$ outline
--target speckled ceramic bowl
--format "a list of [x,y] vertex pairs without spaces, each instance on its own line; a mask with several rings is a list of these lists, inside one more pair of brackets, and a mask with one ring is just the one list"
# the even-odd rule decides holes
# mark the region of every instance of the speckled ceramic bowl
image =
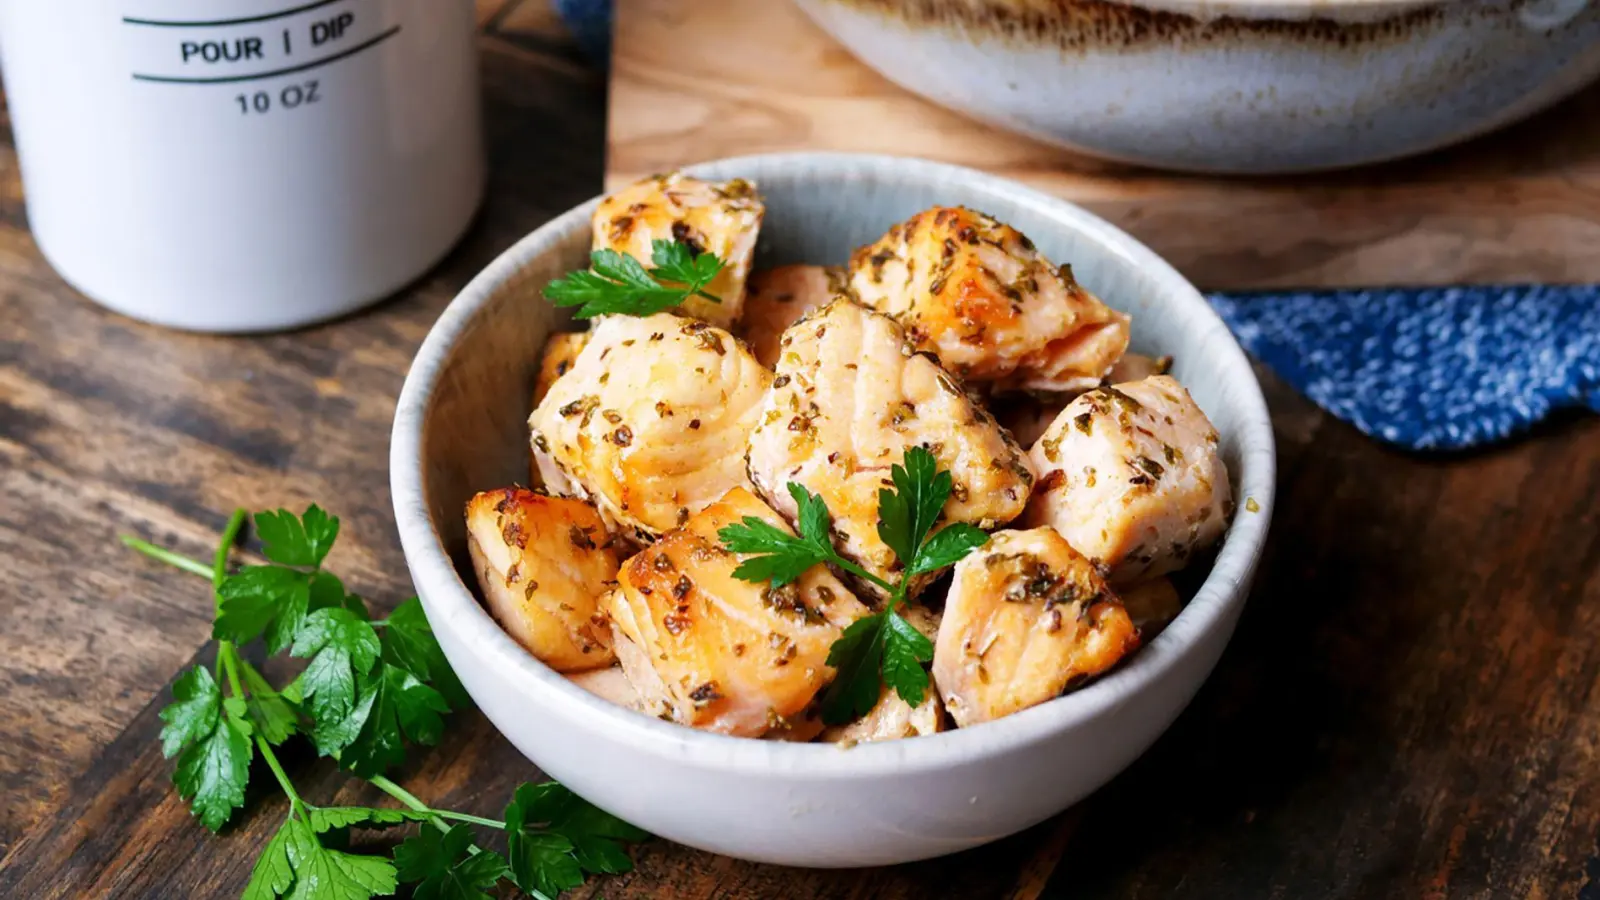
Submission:
[[1244,173],[1289,172],[1356,165],[1419,153],[1470,138],[1537,111],[1568,95],[1600,74],[1600,0],[946,0],[796,0],[811,17],[867,64],[902,86],[929,99],[995,125],[1097,156],[1173,169]]
[[1274,438],[1261,392],[1244,354],[1202,297],[1177,272],[1127,235],[1076,207],[995,177],[940,164],[875,156],[800,154],[726,160],[689,169],[711,178],[745,177],[756,181],[768,204],[758,263],[837,262],[908,215],[935,204],[967,204],[1020,227],[1053,260],[1070,263],[1081,282],[1132,317],[1135,350],[1176,356],[1175,371],[1218,428],[1241,508],[1208,578],[1176,620],[1115,673],[1061,698],[984,725],[925,737],[857,746],[768,742],[694,731],[607,704],[536,661],[502,631],[475,600],[463,526],[463,505],[472,494],[526,478],[528,398],[544,340],[565,316],[537,295],[548,280],[586,263],[593,200],[550,222],[512,247],[469,284],[442,315],[416,355],[399,400],[391,445],[391,479],[398,528],[411,573],[440,642],[468,690],[495,725],[538,766],[593,802],[665,838],[741,858],[807,866],[852,866],[894,863],[962,850],[1023,829],[1064,809],[1110,779],[1142,753],[1184,708],[1216,662],[1234,628],[1267,533],[1274,486]]

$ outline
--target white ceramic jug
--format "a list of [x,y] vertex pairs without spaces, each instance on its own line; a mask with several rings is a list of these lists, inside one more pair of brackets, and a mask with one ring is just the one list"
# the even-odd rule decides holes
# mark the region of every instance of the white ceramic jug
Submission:
[[128,315],[179,328],[212,331],[271,331],[333,317],[388,295],[436,263],[462,234],[482,197],[484,170],[472,2],[462,0],[0,0],[0,57],[32,230],[43,253],[63,277],[89,297]]

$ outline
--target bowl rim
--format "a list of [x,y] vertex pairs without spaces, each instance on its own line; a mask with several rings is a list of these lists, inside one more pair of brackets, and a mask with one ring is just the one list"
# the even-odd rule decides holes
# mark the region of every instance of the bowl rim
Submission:
[[[1162,12],[1188,16],[1203,20],[1231,17],[1251,19],[1281,19],[1293,21],[1307,21],[1314,18],[1329,19],[1338,24],[1354,24],[1399,15],[1436,4],[1436,0],[1339,0],[1331,4],[1326,0],[1133,0],[1129,5],[1146,12]],[[836,0],[801,0],[800,7],[809,13],[809,5],[820,3],[841,4]]]
[[1238,496],[1255,500],[1258,510],[1237,512],[1209,574],[1181,614],[1126,664],[1077,691],[990,722],[912,739],[858,744],[843,752],[837,745],[752,739],[696,730],[628,710],[597,697],[533,657],[499,627],[460,577],[428,512],[421,455],[424,422],[433,391],[454,348],[502,285],[515,277],[548,239],[588,226],[598,196],[554,218],[516,242],[474,277],[443,311],[419,347],[399,395],[391,437],[391,492],[402,549],[433,628],[451,631],[475,652],[481,664],[553,718],[582,723],[591,734],[674,762],[750,774],[785,772],[817,778],[872,778],[895,772],[936,770],[1040,742],[1113,711],[1173,669],[1213,630],[1228,627],[1246,600],[1248,583],[1262,552],[1273,509],[1276,457],[1271,419],[1248,357],[1197,289],[1155,253],[1119,229],[1082,208],[1001,177],[947,163],[878,154],[803,152],[738,156],[682,167],[685,173],[732,177],[735,170],[775,168],[828,180],[892,171],[897,178],[924,181],[958,181],[1034,209],[1061,228],[1076,230],[1104,252],[1124,257],[1161,283],[1161,302],[1187,306],[1223,338],[1209,364],[1221,367],[1235,404],[1243,406]]

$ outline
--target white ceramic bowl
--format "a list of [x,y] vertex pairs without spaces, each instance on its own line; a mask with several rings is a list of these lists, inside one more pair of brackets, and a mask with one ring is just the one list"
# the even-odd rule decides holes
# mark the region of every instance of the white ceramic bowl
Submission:
[[1208,578],[1176,621],[1115,673],[1062,698],[979,727],[843,750],[834,745],[769,742],[699,732],[632,712],[597,699],[538,662],[502,632],[475,600],[465,549],[463,507],[472,493],[526,479],[528,398],[542,343],[565,316],[537,295],[547,280],[586,263],[592,200],[523,238],[474,279],[444,312],[420,348],[400,396],[392,437],[391,480],[399,532],[413,579],[443,648],[471,695],[500,731],[544,771],[598,805],[658,835],[693,846],[749,860],[826,867],[888,864],[954,852],[1014,833],[1065,809],[1124,769],[1168,727],[1208,675],[1232,633],[1265,539],[1273,499],[1275,452],[1268,412],[1246,356],[1204,300],[1177,272],[1132,238],[1079,208],[1001,179],[961,168],[907,159],[858,155],[796,154],[731,159],[688,169],[709,178],[745,177],[756,181],[768,202],[758,264],[843,261],[852,248],[879,236],[890,225],[936,203],[979,207],[1023,230],[1053,261],[1070,262],[1082,283],[1133,316],[1134,349],[1175,355],[1175,371],[1216,424],[1241,508]]
[[1419,153],[1472,137],[1544,108],[1589,82],[1600,72],[1600,0],[883,0],[797,0],[810,16],[864,62],[909,91],[992,124],[1093,155],[1165,168],[1240,173],[1284,172],[1347,166]]

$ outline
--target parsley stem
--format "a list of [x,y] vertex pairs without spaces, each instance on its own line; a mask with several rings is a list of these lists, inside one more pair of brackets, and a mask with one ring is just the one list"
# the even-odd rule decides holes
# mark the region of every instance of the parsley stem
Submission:
[[123,535],[119,538],[126,546],[148,556],[192,574],[210,578],[213,574],[212,567],[203,562],[184,556],[129,535]]
[[[214,610],[220,610],[221,601],[220,588],[227,575],[227,566],[229,555],[247,514],[245,509],[237,508],[230,517],[222,532],[209,574],[213,588]],[[233,696],[243,698],[244,691],[239,680],[236,650],[231,642],[221,641],[218,646],[218,664],[225,673]]]
[[220,537],[218,546],[213,558],[213,563],[210,573],[214,588],[219,588],[226,577],[226,571],[229,554],[237,540],[240,531],[248,514],[244,508],[236,508],[228,520]]
[[502,830],[506,829],[505,822],[463,813],[446,810],[431,809],[432,814],[445,818],[475,824],[486,827]]
[[413,810],[429,815],[429,821],[442,831],[449,831],[449,827],[443,820],[436,811],[432,809],[404,788],[382,775],[376,775],[366,779],[373,785]]
[[[366,779],[373,785],[415,811],[428,815],[431,823],[441,831],[448,832],[450,827],[444,820],[449,819],[504,830],[506,826],[505,822],[453,811],[433,809],[407,790],[381,774]],[[474,844],[469,846],[469,852],[474,855],[482,851]]]
[[831,556],[830,561],[841,568],[870,582],[892,595],[898,591],[898,587],[876,576],[835,552]]
[[303,803],[291,781],[283,769],[270,744],[261,735],[256,734],[256,743],[262,757],[267,763],[273,773],[281,788],[290,800],[292,809],[299,809]]

